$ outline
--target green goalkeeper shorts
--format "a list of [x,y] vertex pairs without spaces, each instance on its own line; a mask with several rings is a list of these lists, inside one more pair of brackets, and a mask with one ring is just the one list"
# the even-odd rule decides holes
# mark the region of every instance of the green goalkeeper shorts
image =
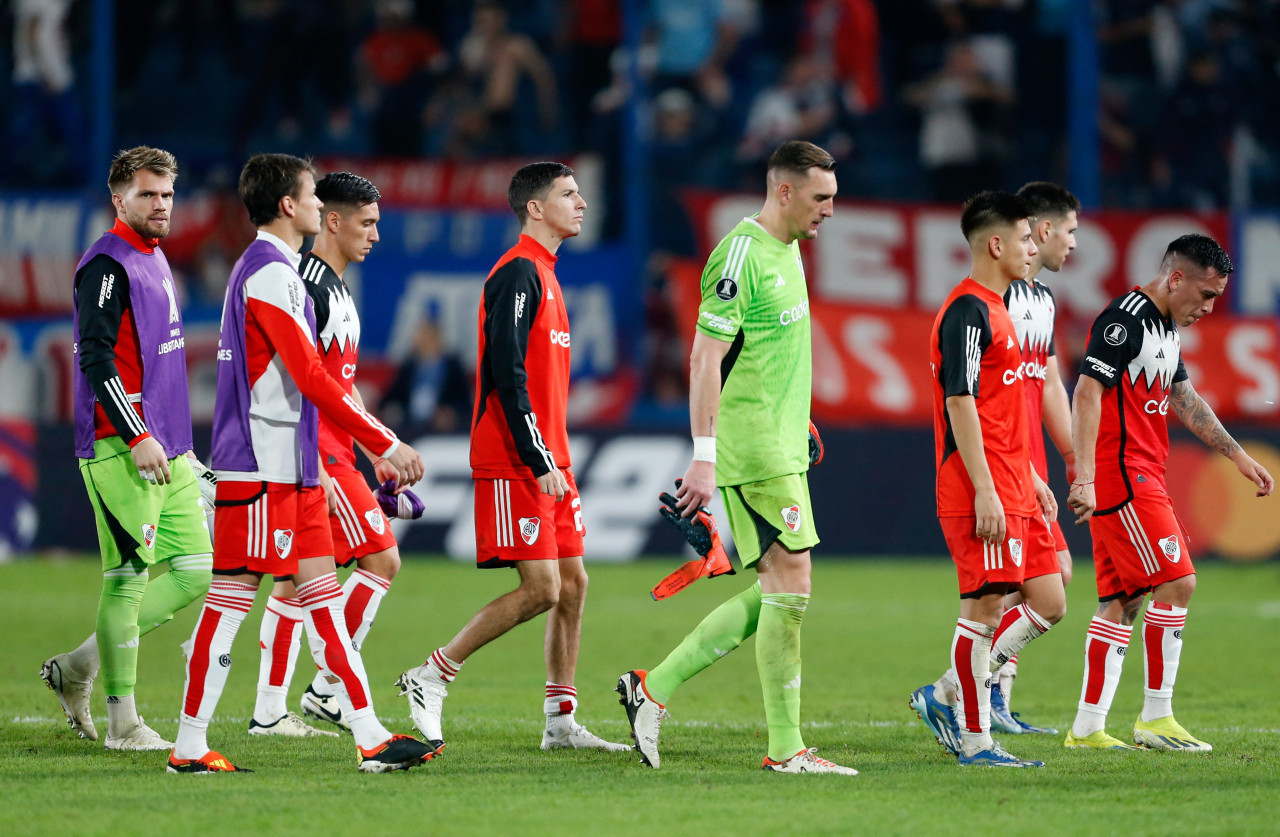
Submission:
[[721,487],[721,494],[727,511],[728,523],[740,561],[745,568],[754,565],[773,542],[777,541],[790,551],[799,552],[812,548],[820,542],[814,524],[806,474],[792,474],[754,483]]
[[181,455],[169,460],[172,482],[167,485],[153,485],[141,478],[126,444],[116,436],[95,442],[95,459],[80,461],[80,469],[94,512],[104,571],[111,570],[136,557],[148,565],[183,556],[211,554],[212,545],[199,489],[187,456]]

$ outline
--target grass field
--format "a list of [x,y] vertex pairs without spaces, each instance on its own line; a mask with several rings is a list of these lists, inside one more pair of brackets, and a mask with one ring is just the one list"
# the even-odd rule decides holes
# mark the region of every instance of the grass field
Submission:
[[[911,689],[935,678],[945,665],[957,605],[950,563],[942,561],[825,560],[814,566],[815,591],[804,629],[804,729],[806,743],[862,772],[859,777],[765,775],[758,768],[766,747],[752,642],[681,688],[662,733],[663,769],[645,769],[634,754],[541,752],[542,620],[523,627],[473,656],[445,702],[446,755],[406,774],[358,775],[350,738],[297,741],[250,738],[246,733],[257,673],[256,626],[261,603],[236,642],[235,664],[209,736],[211,745],[257,774],[198,778],[165,775],[163,753],[114,753],[73,736],[37,674],[43,658],[77,644],[91,627],[100,581],[91,561],[25,562],[0,566],[0,800],[0,834],[338,833],[459,834],[849,834],[990,833],[1079,834],[1277,834],[1280,826],[1280,567],[1206,564],[1190,611],[1175,705],[1180,722],[1216,746],[1213,754],[1075,752],[1062,750],[1061,737],[1006,736],[1011,751],[1048,762],[1044,770],[962,770],[942,752],[905,703]],[[578,679],[581,721],[606,738],[627,739],[624,717],[612,689],[622,670],[653,666],[711,607],[743,586],[743,576],[701,582],[672,600],[654,604],[645,593],[671,562],[646,562],[625,566],[593,566]],[[513,574],[475,570],[440,560],[410,560],[381,609],[364,653],[378,711],[393,731],[411,732],[406,705],[391,683],[445,640],[484,602],[508,588]],[[1032,721],[1067,728],[1079,695],[1084,627],[1093,611],[1091,567],[1084,563],[1069,594],[1071,611],[1061,625],[1024,653],[1013,705]],[[173,735],[184,676],[178,644],[190,634],[197,606],[142,641],[138,709],[161,734]],[[1136,634],[1109,728],[1126,738],[1141,707],[1142,662]],[[307,680],[302,664],[289,703],[293,707]],[[104,732],[105,705],[99,691],[93,707]]]

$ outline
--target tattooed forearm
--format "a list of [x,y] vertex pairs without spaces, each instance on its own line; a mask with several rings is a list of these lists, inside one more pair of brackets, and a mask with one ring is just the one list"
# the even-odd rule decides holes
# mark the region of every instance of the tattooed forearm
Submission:
[[1201,398],[1187,380],[1173,385],[1170,394],[1170,405],[1183,424],[1204,443],[1229,458],[1241,449],[1239,445],[1224,428],[1207,403]]

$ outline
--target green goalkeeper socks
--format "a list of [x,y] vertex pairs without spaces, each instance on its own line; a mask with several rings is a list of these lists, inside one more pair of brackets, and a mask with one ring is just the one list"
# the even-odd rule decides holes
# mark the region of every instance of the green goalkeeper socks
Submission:
[[758,580],[754,585],[728,600],[711,612],[667,657],[663,662],[649,672],[644,682],[651,699],[665,705],[678,687],[704,669],[739,646],[744,640],[756,632],[761,615],[762,592]]
[[143,636],[163,624],[173,619],[175,614],[207,592],[211,580],[212,558],[210,554],[174,558],[169,561],[170,571],[154,578],[148,583],[138,616],[139,635]]
[[138,614],[148,581],[146,565],[135,561],[104,573],[103,586],[97,617],[97,633],[102,675],[107,696],[128,696],[133,694],[135,684],[139,641]]
[[805,748],[799,727],[801,695],[801,628],[809,595],[780,593],[763,595],[760,611],[756,650],[757,666],[761,682],[769,737],[768,756],[775,761],[786,760]]

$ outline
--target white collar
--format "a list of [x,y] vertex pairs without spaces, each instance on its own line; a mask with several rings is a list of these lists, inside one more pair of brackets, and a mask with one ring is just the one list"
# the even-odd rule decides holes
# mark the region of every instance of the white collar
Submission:
[[299,268],[302,256],[298,251],[291,249],[287,243],[277,236],[268,232],[258,229],[256,238],[259,240],[264,240],[272,244],[284,254],[296,272]]

